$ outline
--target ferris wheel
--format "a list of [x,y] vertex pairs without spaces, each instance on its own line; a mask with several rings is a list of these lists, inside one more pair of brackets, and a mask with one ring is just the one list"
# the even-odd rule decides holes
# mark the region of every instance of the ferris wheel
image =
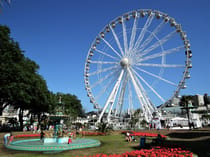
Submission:
[[153,112],[157,111],[156,106],[163,104],[179,96],[180,90],[186,88],[185,80],[191,77],[189,72],[192,67],[191,61],[192,53],[190,49],[190,43],[185,32],[182,29],[181,25],[176,22],[175,19],[159,11],[147,9],[142,9],[140,10],[135,10],[124,14],[114,19],[101,30],[91,45],[87,55],[84,71],[85,86],[87,91],[88,96],[95,109],[98,109],[100,113],[99,118],[99,122],[104,117],[106,117],[108,121],[112,118],[120,117],[125,111],[130,114],[132,114],[135,108],[141,108],[145,117],[145,121],[150,121],[152,117]]

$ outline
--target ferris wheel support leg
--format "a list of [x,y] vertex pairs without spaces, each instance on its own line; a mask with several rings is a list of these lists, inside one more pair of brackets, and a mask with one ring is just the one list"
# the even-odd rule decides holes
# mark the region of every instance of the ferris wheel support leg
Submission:
[[138,87],[138,82],[136,82],[135,77],[132,73],[130,68],[128,68],[128,72],[131,78],[133,85],[138,97],[138,99],[141,105],[145,116],[145,120],[148,122],[152,119],[152,115],[151,111],[148,106],[150,104],[146,104],[148,103],[146,100],[146,96],[144,92],[142,91],[144,91],[143,88],[141,92],[141,90],[139,86]]
[[110,103],[112,104],[110,108],[110,110],[107,118],[111,117],[110,116],[111,110],[115,101],[116,96],[120,85],[120,83],[122,79],[123,73],[124,75],[124,70],[122,70],[114,87],[106,102],[106,103],[101,113],[100,114],[98,121],[99,122],[101,122],[101,120],[103,116],[105,111],[108,107]]
[[111,113],[114,103],[111,103],[111,105],[110,109],[108,113],[107,120],[108,124],[110,121],[110,117]]

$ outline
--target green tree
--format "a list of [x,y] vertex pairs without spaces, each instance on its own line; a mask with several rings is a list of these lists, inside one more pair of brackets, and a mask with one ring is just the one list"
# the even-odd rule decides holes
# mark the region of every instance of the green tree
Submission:
[[0,115],[2,112],[8,105],[13,103],[14,93],[20,91],[18,90],[22,84],[18,84],[18,82],[21,82],[21,78],[20,75],[21,71],[21,67],[20,65],[23,59],[23,54],[19,47],[18,43],[13,41],[10,37],[10,31],[8,27],[4,26],[0,26]]
[[28,110],[37,114],[39,114],[44,111],[47,111],[48,100],[50,96],[47,88],[46,83],[43,79],[38,73],[39,66],[35,62],[24,56],[23,52],[20,48],[18,43],[13,40],[10,36],[10,31],[8,27],[0,25],[0,114],[6,106],[10,105],[14,106],[14,108],[19,110],[19,117],[20,127],[23,128],[23,114],[24,110]]
[[108,123],[105,122],[101,122],[97,124],[97,128],[98,126],[97,131],[104,133],[108,133],[112,131],[113,131],[113,126]]
[[[17,76],[16,77],[16,81],[15,79],[14,84],[17,86],[14,86],[11,101],[12,99],[11,105],[12,105],[17,109],[19,109],[19,119],[21,129],[23,126],[23,116],[24,110],[30,110],[30,109],[35,107],[36,105],[37,109],[41,101],[41,99],[39,100],[40,96],[39,98],[37,94],[36,96],[36,92],[38,88],[37,83],[40,80],[36,79],[40,76],[36,73],[38,69],[38,65],[34,62],[29,59],[24,57],[21,62],[18,66],[19,67],[18,71],[16,71]],[[39,108],[40,110],[42,109],[40,108]]]
[[57,93],[56,95],[57,99],[57,103],[61,97],[61,102],[56,104],[55,109],[61,108],[61,109],[63,113],[63,114],[68,115],[72,118],[74,119],[79,116],[83,116],[84,115],[84,111],[82,107],[81,101],[77,98],[77,96],[71,94]]
[[147,122],[144,118],[140,123],[142,127],[146,127]]
[[[39,66],[35,62],[24,56],[23,52],[20,48],[18,43],[13,40],[10,36],[10,31],[8,27],[0,25],[0,115],[5,107],[9,105],[15,106],[14,108],[19,110],[19,117],[20,127],[23,128],[23,114],[25,110],[28,110],[33,116],[37,116],[40,123],[41,119],[41,115],[45,112],[53,113],[57,107],[62,104],[58,104],[58,94],[54,94],[48,90],[45,80],[38,74]],[[75,118],[84,114],[82,107],[81,102],[75,95],[61,93],[64,112],[64,114],[67,114],[74,118]]]
[[30,113],[34,115],[35,116],[36,114],[38,118],[38,122],[40,125],[41,119],[41,115],[44,115],[45,112],[48,112],[51,101],[50,92],[49,92],[47,87],[46,82],[39,74],[35,75],[32,82],[33,84],[31,91],[33,93],[30,105]]

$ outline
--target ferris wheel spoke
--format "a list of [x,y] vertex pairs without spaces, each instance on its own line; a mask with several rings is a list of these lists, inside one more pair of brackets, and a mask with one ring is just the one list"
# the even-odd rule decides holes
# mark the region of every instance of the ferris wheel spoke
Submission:
[[184,46],[178,46],[178,47],[166,50],[162,52],[157,53],[152,55],[143,57],[141,56],[140,62],[141,60],[141,62],[144,61],[156,58],[160,57],[173,53],[178,52],[184,49]]
[[133,98],[130,82],[129,84],[128,82],[128,90],[129,88],[128,93],[128,98],[129,110],[133,110],[133,100],[132,102]]
[[90,76],[98,74],[109,71],[116,69],[118,66],[114,65],[116,66],[113,66],[99,70],[91,73],[89,73],[89,77]]
[[155,108],[152,103],[148,96],[147,97],[146,91],[143,86],[139,80],[138,78],[137,80],[136,76],[132,76],[135,77],[135,79],[137,83],[137,85],[138,85],[140,90],[141,90],[143,103],[143,107],[144,107],[146,111],[147,109],[148,114],[151,115],[152,115],[152,114],[155,110]]
[[115,75],[116,71],[114,71],[106,75],[102,78],[101,78],[96,82],[92,85],[89,87],[93,88],[102,83],[106,80],[110,78],[111,78],[111,76]]
[[132,72],[130,68],[128,68],[128,72],[131,79],[131,81],[135,90],[136,94],[140,104],[141,104],[143,112],[144,113],[145,113],[146,122],[147,120],[148,122],[151,116],[152,116],[152,112],[149,109],[147,105],[145,94],[143,91],[144,91],[144,90],[139,81],[136,77],[134,73],[133,74],[133,69]]
[[142,45],[138,48],[136,49],[142,50],[153,40],[156,35],[156,33],[157,35],[159,31],[165,26],[166,22],[164,20],[154,29],[153,33],[152,31],[148,38],[144,41]]
[[110,43],[103,38],[102,39],[107,46],[119,57],[121,58],[122,56],[112,47]]
[[[106,86],[105,84],[101,91],[100,90],[96,97],[96,101],[97,100],[102,96],[104,95],[104,94],[108,89],[108,88],[112,87],[113,81],[114,83],[116,79],[118,75],[119,74],[115,75],[111,75],[113,76],[111,80],[110,78],[109,80],[106,84]],[[119,71],[115,71],[115,73],[119,73]]]
[[149,72],[138,67],[135,68],[149,75],[159,79],[160,80],[164,81],[165,82],[174,86],[176,86],[178,85],[170,81],[159,76]]
[[176,30],[172,32],[167,35],[161,39],[156,42],[148,48],[142,52],[142,55],[146,55],[147,54],[161,45],[162,45],[166,42],[168,41],[177,33]]
[[127,38],[126,25],[123,19],[122,25],[123,33],[123,37],[124,47],[125,55],[127,55],[128,51],[128,43]]
[[113,107],[113,105],[115,101],[120,85],[121,81],[122,81],[122,77],[124,73],[124,70],[122,69],[118,77],[112,90],[109,96],[108,97],[108,98],[101,112],[99,117],[99,121],[101,121],[101,119],[106,109],[109,108],[109,112],[107,116],[107,119],[109,123],[110,114]]
[[131,34],[129,46],[129,51],[133,48],[136,35],[137,30],[137,26],[138,22],[136,17],[134,20],[134,21]]
[[91,59],[90,63],[97,64],[119,64],[119,62],[115,62],[105,61],[92,61]]
[[106,56],[111,58],[115,60],[119,60],[119,59],[103,51],[96,49],[95,50],[95,51]]
[[147,87],[159,98],[162,102],[165,102],[165,100],[157,93],[153,87],[148,84],[150,83],[146,83],[148,82],[144,80],[143,77],[142,77],[133,69],[134,72],[140,80],[142,80]]
[[116,107],[115,116],[116,116],[118,115],[116,114],[121,115],[123,105],[124,101],[125,93],[126,88],[128,79],[127,74],[128,73],[124,74],[127,75],[123,77],[122,86],[121,85],[119,92],[120,90],[118,100]]
[[136,65],[140,66],[153,67],[169,68],[181,68],[185,67],[185,65],[173,64],[159,64],[145,63],[137,63]]
[[150,15],[147,19],[147,20],[141,32],[140,31],[140,35],[139,35],[133,48],[135,50],[138,48],[142,41],[147,30],[147,29],[150,25],[151,24],[154,17],[155,16]]
[[111,30],[115,40],[120,51],[122,56],[124,56],[124,53],[121,45],[119,39],[116,34],[113,28],[110,26],[110,28]]

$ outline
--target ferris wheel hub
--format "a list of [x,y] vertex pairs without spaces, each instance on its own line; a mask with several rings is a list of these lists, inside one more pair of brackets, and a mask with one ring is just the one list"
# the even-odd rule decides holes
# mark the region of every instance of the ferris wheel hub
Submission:
[[123,68],[128,67],[129,63],[129,59],[126,57],[125,57],[121,59],[120,64]]

